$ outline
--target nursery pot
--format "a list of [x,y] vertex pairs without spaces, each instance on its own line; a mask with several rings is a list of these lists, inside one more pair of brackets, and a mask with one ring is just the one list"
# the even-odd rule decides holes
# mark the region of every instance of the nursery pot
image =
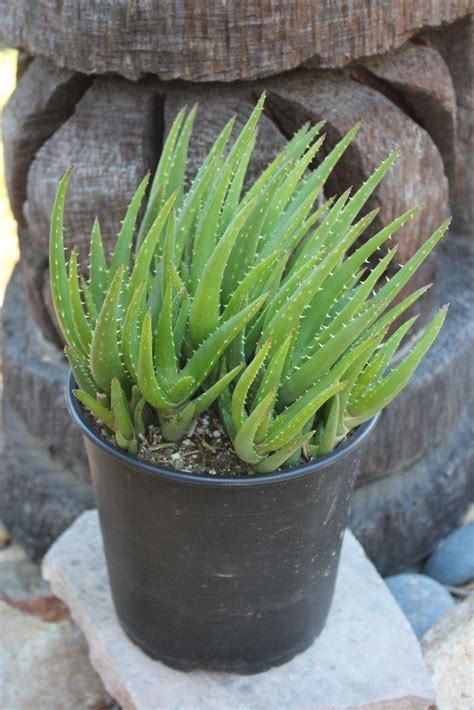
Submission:
[[204,668],[253,673],[283,663],[308,647],[323,629],[333,595],[342,540],[348,520],[351,496],[363,442],[375,424],[375,419],[362,426],[336,451],[315,461],[273,474],[227,477],[180,472],[146,462],[128,454],[103,439],[84,416],[82,407],[72,393],[72,376],[68,384],[68,403],[73,417],[84,435],[101,525],[111,589],[118,618],[126,634],[149,655],[179,669]]

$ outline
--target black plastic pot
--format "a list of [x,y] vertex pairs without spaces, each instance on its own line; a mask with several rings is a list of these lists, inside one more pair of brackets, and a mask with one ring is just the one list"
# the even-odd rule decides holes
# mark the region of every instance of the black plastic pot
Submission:
[[358,429],[346,444],[317,461],[270,475],[220,477],[179,472],[141,461],[105,441],[92,429],[72,391],[73,379],[69,378],[68,403],[73,417],[84,435],[98,507],[112,593],[118,617],[127,635],[149,655],[181,669],[200,668],[224,669],[247,673],[257,672],[285,662],[309,646],[323,628],[333,596],[342,539],[348,519],[351,494],[360,459],[361,445],[375,424],[374,419]]

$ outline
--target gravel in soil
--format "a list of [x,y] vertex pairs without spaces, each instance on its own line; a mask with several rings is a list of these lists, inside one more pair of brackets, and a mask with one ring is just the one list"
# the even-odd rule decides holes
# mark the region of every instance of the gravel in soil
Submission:
[[[212,413],[207,413],[195,419],[187,434],[177,442],[170,442],[163,440],[158,426],[150,426],[146,437],[141,437],[138,455],[139,459],[179,471],[215,475],[238,476],[252,474],[251,468],[235,454],[230,441],[218,418]],[[114,436],[84,410],[87,419],[103,438],[117,447]]]
[[208,413],[196,419],[184,438],[176,442],[168,442],[163,440],[158,427],[153,426],[149,427],[147,439],[142,440],[139,450],[138,457],[157,464],[177,470],[196,473],[204,473],[214,475],[243,475],[251,473],[251,469],[235,454],[228,437],[218,419],[213,415]]

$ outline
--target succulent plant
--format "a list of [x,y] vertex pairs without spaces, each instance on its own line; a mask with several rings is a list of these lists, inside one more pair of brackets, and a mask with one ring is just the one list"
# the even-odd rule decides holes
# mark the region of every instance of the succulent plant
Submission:
[[[303,453],[310,458],[330,452],[353,429],[376,414],[400,392],[437,336],[446,315],[446,307],[437,313],[410,350],[391,370],[390,366],[416,319],[412,317],[394,330],[391,326],[426,290],[426,286],[393,305],[393,301],[442,236],[449,223],[442,224],[409,261],[377,288],[396,252],[396,247],[379,257],[381,246],[418,211],[415,206],[361,244],[360,238],[375,218],[377,210],[361,216],[367,201],[398,155],[391,154],[351,198],[348,191],[335,200],[321,201],[325,181],[359,129],[355,125],[311,172],[310,167],[324,140],[321,124],[301,128],[245,193],[243,186],[265,97],[261,98],[235,142],[229,147],[234,119],[225,125],[188,188],[185,179],[189,140],[196,109],[180,112],[171,127],[152,184],[146,176],[129,205],[110,260],[105,255],[98,221],[93,225],[87,278],[80,272],[75,248],[66,263],[63,235],[63,214],[71,169],[67,171],[58,188],[52,215],[50,246],[51,285],[56,313],[67,345],[66,351],[78,388],[75,393],[81,403],[115,435],[118,446],[137,454],[139,437],[145,435],[148,420],[158,424],[165,439],[173,441],[182,437],[196,417],[215,405],[237,455],[257,472],[271,472],[283,465],[298,464]],[[140,227],[137,220],[148,188],[148,200]]]

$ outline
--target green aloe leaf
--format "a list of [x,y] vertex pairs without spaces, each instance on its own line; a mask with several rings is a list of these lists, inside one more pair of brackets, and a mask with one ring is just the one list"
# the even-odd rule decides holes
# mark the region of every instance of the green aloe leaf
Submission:
[[[295,330],[284,342],[282,346],[274,353],[266,368],[255,397],[254,405],[258,405],[267,395],[271,391],[275,392],[275,400],[281,381],[283,368],[289,351],[295,339],[296,332]],[[273,414],[273,406],[267,410],[267,412],[256,433],[256,441],[259,442],[265,437],[271,422]]]
[[106,426],[113,431],[115,431],[115,424],[112,412],[106,407],[97,401],[96,399],[86,392],[82,390],[73,390],[73,393],[78,400],[98,419]]
[[221,377],[201,395],[192,400],[195,410],[195,416],[198,416],[208,409],[221,395],[228,386],[243,368],[243,364],[241,364],[232,369]]
[[312,387],[294,403],[281,414],[275,418],[268,429],[267,435],[263,441],[258,444],[257,451],[263,454],[278,450],[291,442],[295,437],[299,436],[307,423],[313,419],[317,411],[332,397],[344,388],[345,383],[337,381],[324,388],[318,385]]
[[233,391],[231,405],[231,413],[234,424],[237,430],[242,425],[247,417],[245,405],[250,388],[263,364],[271,346],[271,339],[268,339],[261,347],[251,362],[247,367],[239,379]]
[[137,253],[140,247],[157,216],[164,201],[164,196],[168,187],[168,182],[172,163],[175,156],[175,148],[179,133],[186,114],[186,108],[182,108],[174,120],[164,144],[158,164],[151,186],[146,209],[139,231],[137,239]]
[[251,413],[245,420],[237,431],[234,441],[234,448],[238,456],[244,461],[250,464],[258,464],[264,457],[264,455],[258,454],[255,449],[255,435],[263,420],[268,410],[272,405],[276,393],[270,392]]
[[141,282],[147,279],[149,274],[152,261],[154,255],[160,238],[162,234],[176,199],[177,193],[173,192],[164,204],[150,228],[138,252],[130,278],[128,292],[128,302],[130,302],[136,290]]
[[77,248],[72,248],[69,266],[69,277],[68,281],[69,291],[69,298],[71,306],[72,318],[76,334],[80,341],[85,351],[88,351],[91,343],[92,335],[91,328],[87,318],[84,312],[81,296],[81,291],[79,282],[77,258]]
[[235,217],[216,246],[203,271],[190,309],[189,324],[191,335],[196,346],[213,332],[217,326],[220,318],[220,298],[223,276],[230,253],[242,227],[255,204],[252,200]]
[[123,324],[122,335],[122,348],[125,365],[133,380],[137,382],[137,373],[139,354],[139,335],[141,332],[146,310],[146,281],[144,280],[134,292],[131,300],[127,308]]
[[116,429],[116,439],[118,444],[132,453],[137,453],[138,449],[133,422],[123,390],[118,379],[114,378],[111,384],[111,408]]
[[277,250],[251,268],[239,284],[229,300],[223,312],[222,317],[223,321],[227,320],[238,313],[246,302],[250,294],[256,296],[260,295],[261,290],[268,278],[280,268],[285,262],[288,256],[285,251]]
[[398,328],[395,332],[379,349],[367,365],[361,374],[350,394],[349,401],[355,401],[359,399],[369,387],[379,381],[387,368],[399,347],[401,342],[417,319],[418,315],[407,321]]
[[356,426],[370,418],[381,409],[389,404],[408,382],[424,356],[435,340],[444,322],[447,312],[447,306],[444,306],[435,316],[409,354],[379,383],[358,400],[349,405],[348,412],[351,426]]
[[379,301],[385,301],[389,303],[393,300],[433,250],[445,233],[449,226],[451,219],[445,221],[417,251],[414,255],[378,292],[374,300]]
[[380,306],[373,306],[355,317],[331,338],[325,342],[293,372],[281,386],[280,395],[281,402],[285,405],[289,404],[299,397],[323,375],[327,373],[343,354],[370,325],[380,312]]
[[108,281],[108,269],[102,239],[100,225],[96,217],[91,234],[89,275],[90,287],[97,311],[101,308],[106,294]]
[[108,274],[108,283],[110,284],[120,266],[127,272],[129,267],[135,230],[138,214],[149,180],[149,174],[147,174],[140,184],[131,201],[128,208],[118,236],[114,252],[112,256],[110,267]]
[[109,393],[112,379],[117,378],[123,387],[127,388],[129,384],[129,378],[123,362],[119,336],[121,323],[120,300],[124,275],[124,266],[119,266],[110,285],[98,318],[92,339],[90,351],[90,365],[93,378],[105,393]]
[[155,350],[155,362],[156,372],[159,378],[164,382],[172,384],[178,379],[178,367],[176,357],[174,338],[173,305],[173,294],[171,284],[168,284],[165,294],[162,308],[159,315],[156,331]]
[[318,454],[323,455],[330,453],[334,448],[337,442],[337,436],[340,408],[340,397],[337,393],[328,403],[329,405],[328,412],[319,443]]
[[168,414],[174,410],[175,406],[166,393],[156,376],[154,367],[153,346],[152,321],[151,311],[148,310],[144,318],[140,341],[137,374],[137,382],[141,392],[145,400],[160,413]]
[[79,387],[83,391],[94,399],[99,391],[98,387],[94,381],[88,368],[86,367],[81,359],[70,346],[65,346],[65,354],[69,362],[75,381]]
[[191,357],[182,372],[183,375],[188,375],[192,376],[195,383],[195,390],[203,383],[215,366],[220,358],[237,335],[258,312],[267,298],[267,294],[264,294],[243,309],[238,314],[221,324],[198,348]]
[[261,474],[272,473],[280,467],[292,457],[295,452],[299,452],[304,445],[311,439],[314,434],[312,430],[296,437],[290,442],[271,455],[263,459],[252,467],[254,472]]
[[90,288],[85,279],[81,274],[79,277],[80,285],[80,289],[83,295],[91,329],[93,329],[97,320],[98,316],[98,311],[95,304]]
[[64,238],[63,234],[64,212],[64,205],[69,183],[72,175],[72,168],[69,168],[60,182],[55,199],[52,212],[50,232],[49,254],[50,280],[54,309],[65,340],[75,351],[81,359],[87,362],[87,351],[76,333],[73,318],[69,292],[69,282],[64,253]]

